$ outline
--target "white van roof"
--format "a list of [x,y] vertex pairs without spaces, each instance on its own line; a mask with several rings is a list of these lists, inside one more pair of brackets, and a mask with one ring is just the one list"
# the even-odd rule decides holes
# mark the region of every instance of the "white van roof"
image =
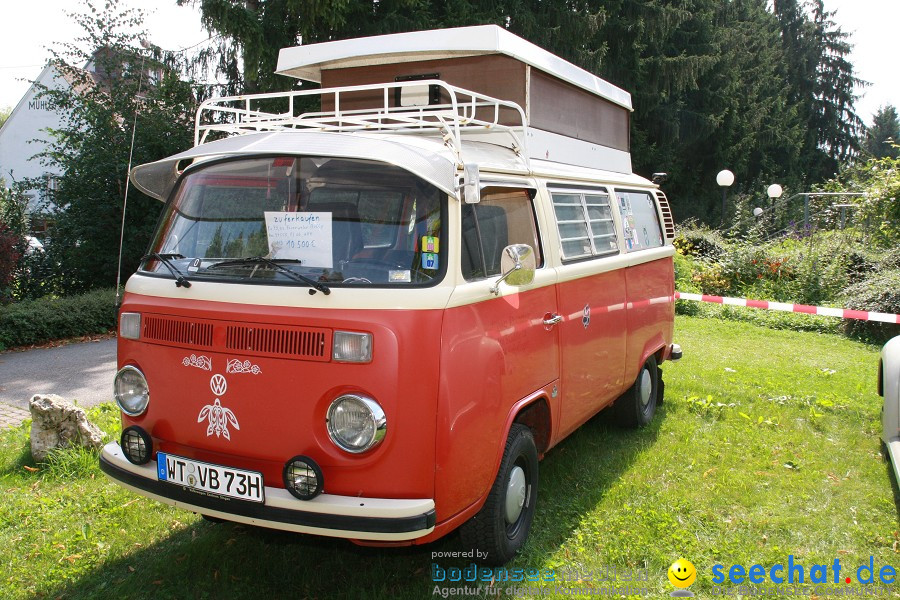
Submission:
[[496,25],[477,26],[412,32],[343,40],[284,48],[279,52],[276,73],[318,83],[322,82],[322,70],[496,54],[509,56],[627,109],[632,111],[631,94],[526,40]]

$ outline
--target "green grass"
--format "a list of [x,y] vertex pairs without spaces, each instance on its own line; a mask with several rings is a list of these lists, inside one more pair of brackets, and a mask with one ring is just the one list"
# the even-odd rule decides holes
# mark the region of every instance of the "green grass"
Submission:
[[[873,556],[875,565],[900,566],[896,488],[879,448],[880,399],[874,391],[878,349],[832,335],[773,330],[742,323],[678,316],[675,336],[686,352],[680,364],[665,364],[666,400],[654,424],[640,431],[623,431],[608,424],[601,414],[547,454],[541,465],[541,488],[536,519],[525,552],[508,566],[595,574],[594,580],[526,584],[546,597],[576,597],[554,592],[554,586],[601,590],[601,573],[648,573],[651,596],[663,597],[673,590],[663,573],[681,555],[694,563],[700,575],[691,589],[701,597],[710,596],[712,565],[785,563],[789,554],[807,567],[839,561],[854,570]],[[225,524],[217,525],[126,492],[104,478],[90,453],[64,452],[34,472],[25,427],[0,434],[0,598],[431,598],[431,562],[444,567],[466,567],[467,559],[432,559],[432,552],[462,550],[456,534],[425,548],[372,549],[356,547],[347,542]],[[115,411],[108,407],[92,413],[115,436]],[[876,597],[896,597],[900,584],[875,587]]]

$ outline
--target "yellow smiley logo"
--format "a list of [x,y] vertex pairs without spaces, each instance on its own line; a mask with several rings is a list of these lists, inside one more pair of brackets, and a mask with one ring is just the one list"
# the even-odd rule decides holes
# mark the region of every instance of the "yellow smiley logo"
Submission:
[[677,588],[688,588],[696,579],[697,571],[693,564],[685,559],[679,557],[669,568],[667,573],[669,581]]

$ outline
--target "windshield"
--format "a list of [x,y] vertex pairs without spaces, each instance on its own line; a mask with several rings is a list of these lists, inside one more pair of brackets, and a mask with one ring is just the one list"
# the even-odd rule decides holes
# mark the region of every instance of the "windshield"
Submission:
[[[331,286],[352,285],[399,286],[420,285],[435,281],[444,273],[446,246],[441,241],[447,195],[403,169],[372,161],[306,157],[268,157],[222,162],[191,172],[183,178],[173,200],[168,204],[150,251],[159,254],[190,279],[306,286],[298,275]],[[157,255],[143,263],[143,271],[169,277],[173,276]]]

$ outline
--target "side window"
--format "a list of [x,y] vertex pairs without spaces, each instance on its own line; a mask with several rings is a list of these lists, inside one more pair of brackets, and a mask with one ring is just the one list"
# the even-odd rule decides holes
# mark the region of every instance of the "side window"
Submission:
[[650,193],[642,191],[629,191],[615,190],[618,200],[623,222],[623,229],[626,248],[628,252],[659,247],[664,244],[664,239],[660,224],[656,205]]
[[556,220],[561,243],[563,260],[574,260],[617,252],[618,248],[609,195],[601,190],[592,192],[560,191],[551,192]]
[[466,280],[475,280],[501,274],[500,260],[504,248],[511,244],[528,244],[535,250],[536,263],[539,267],[543,265],[542,253],[538,237],[532,200],[527,190],[507,188],[488,188],[482,190],[481,201],[477,204],[462,204],[462,235],[461,250],[462,272]]

